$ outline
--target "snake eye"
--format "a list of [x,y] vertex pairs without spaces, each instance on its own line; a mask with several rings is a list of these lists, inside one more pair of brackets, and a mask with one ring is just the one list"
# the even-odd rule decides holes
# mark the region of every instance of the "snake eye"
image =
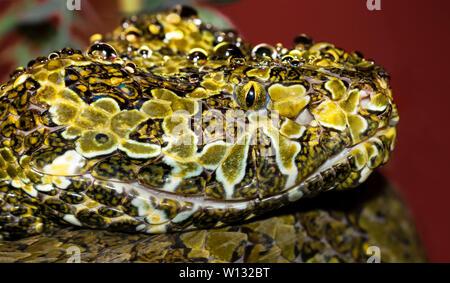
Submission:
[[237,102],[243,109],[248,110],[258,110],[262,108],[266,105],[267,100],[267,96],[265,88],[259,83],[254,81],[249,82],[236,86],[235,93],[235,98]]
[[249,108],[253,106],[255,99],[255,95],[256,97],[254,86],[251,86],[247,93],[246,98],[246,106]]

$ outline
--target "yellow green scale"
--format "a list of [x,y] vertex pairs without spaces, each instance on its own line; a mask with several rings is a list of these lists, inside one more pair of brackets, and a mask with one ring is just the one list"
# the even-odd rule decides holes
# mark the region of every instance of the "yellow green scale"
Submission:
[[383,69],[355,53],[348,53],[327,43],[316,43],[304,36],[292,49],[264,44],[252,47],[238,36],[224,37],[222,31],[202,24],[195,14],[180,16],[178,9],[130,18],[108,35],[94,35],[90,46],[84,51],[64,49],[32,62],[28,68],[18,68],[0,90],[0,181],[6,193],[10,190],[22,190],[28,202],[23,214],[14,213],[2,200],[2,215],[11,216],[6,224],[0,224],[0,234],[6,238],[40,233],[56,222],[85,227],[151,233],[160,233],[221,226],[242,221],[323,191],[353,188],[363,182],[373,170],[387,162],[394,147],[398,117],[389,85],[389,77]]

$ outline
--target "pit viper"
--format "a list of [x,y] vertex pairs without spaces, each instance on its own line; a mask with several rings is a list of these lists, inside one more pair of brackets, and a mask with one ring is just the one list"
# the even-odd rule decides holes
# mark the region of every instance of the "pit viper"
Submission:
[[[388,162],[395,145],[398,110],[393,101],[389,73],[359,52],[350,53],[329,43],[316,43],[304,33],[296,37],[292,48],[266,44],[250,45],[233,30],[222,30],[201,21],[195,9],[185,6],[177,6],[167,11],[128,17],[108,35],[93,34],[89,47],[82,51],[66,48],[32,60],[26,67],[16,69],[0,91],[0,261],[64,261],[64,249],[73,244],[81,247],[87,261],[103,261],[214,262],[318,262],[367,261],[374,246],[384,261],[416,261],[424,258],[413,225],[399,198],[382,181],[375,195],[369,187],[349,190],[363,183],[375,169]],[[124,249],[120,254],[108,248],[120,246]]]

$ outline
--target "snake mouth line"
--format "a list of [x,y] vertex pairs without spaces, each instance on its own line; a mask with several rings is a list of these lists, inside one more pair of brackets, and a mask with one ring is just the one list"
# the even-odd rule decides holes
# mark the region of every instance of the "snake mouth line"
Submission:
[[[223,200],[207,199],[203,196],[196,196],[165,191],[155,187],[148,186],[137,181],[131,183],[119,182],[121,181],[114,182],[114,186],[111,186],[111,188],[125,195],[133,195],[129,193],[136,189],[142,194],[136,197],[144,197],[146,194],[153,195],[164,198],[164,197],[173,198],[182,201],[195,203],[203,207],[211,206],[216,207],[222,205],[226,208],[238,208],[244,206],[248,206],[250,201],[255,204],[271,198],[276,198],[288,193],[289,191],[297,189],[308,180],[314,178],[322,172],[333,167],[331,166],[340,160],[345,159],[351,151],[376,138],[383,135],[384,132],[390,128],[384,127],[377,131],[377,133],[370,137],[350,147],[346,147],[341,151],[325,161],[322,165],[306,176],[302,182],[294,185],[280,192],[280,193],[271,195],[263,198],[255,197],[243,200]],[[84,175],[93,182],[95,178],[89,174]],[[43,173],[33,168],[32,170],[38,173]],[[332,187],[327,190],[332,190],[334,186]],[[72,176],[63,176],[67,178]]]
[[[318,168],[308,175],[302,182],[288,188],[277,194],[275,194],[262,198],[255,197],[250,199],[240,200],[221,200],[207,199],[202,196],[193,196],[171,192],[164,191],[160,189],[142,184],[136,181],[132,183],[121,183],[114,189],[123,194],[130,194],[133,190],[137,190],[141,194],[137,197],[149,198],[152,195],[163,198],[169,198],[192,203],[197,206],[205,208],[210,207],[228,209],[241,209],[252,205],[256,205],[266,200],[283,196],[293,190],[299,189],[305,182],[317,176],[322,172],[330,168],[340,160],[345,159],[351,151],[380,136],[383,136],[385,132],[391,128],[385,127],[377,131],[377,133],[370,137],[350,147],[347,147],[326,161]],[[362,176],[361,182],[370,175],[371,169],[369,169],[365,176]],[[334,184],[334,186],[326,190],[331,190],[338,184]],[[90,178],[94,178],[91,175]]]

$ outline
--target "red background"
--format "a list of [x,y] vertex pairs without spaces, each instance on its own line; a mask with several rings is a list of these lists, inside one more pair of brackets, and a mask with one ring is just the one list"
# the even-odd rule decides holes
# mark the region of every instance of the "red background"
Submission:
[[[258,0],[243,0],[226,4],[208,4],[203,0],[199,3],[219,10],[235,24],[245,39],[255,44],[262,42],[273,44],[280,42],[291,48],[292,38],[301,33],[308,33],[316,42],[328,41],[349,51],[358,50],[384,67],[391,74],[395,100],[399,107],[400,118],[398,143],[392,159],[381,171],[400,189],[411,211],[427,251],[429,260],[435,262],[450,262],[450,190],[447,179],[450,175],[448,140],[450,95],[447,90],[450,73],[448,65],[450,61],[450,1],[438,0],[381,0],[381,11],[368,11],[365,0]],[[82,0],[82,9],[80,13],[85,20],[73,26],[72,33],[87,43],[88,36],[95,32],[103,33],[112,30],[120,21],[117,1],[105,0]],[[0,77],[4,80],[6,75],[15,65],[9,53],[21,43],[17,34],[13,33],[0,40]],[[19,0],[0,0],[0,16],[10,13],[6,7]],[[35,0],[42,3],[46,0]]]
[[382,169],[384,174],[401,189],[406,202],[409,206],[428,254],[429,260],[435,262],[450,262],[450,188],[447,182],[450,176],[449,155],[450,94],[448,89],[450,78],[449,66],[450,60],[450,1],[428,0],[381,0],[381,11],[369,11],[366,6],[366,0],[349,0],[291,1],[283,0],[269,1],[245,0],[228,4],[212,5],[230,18],[239,29],[245,39],[255,44],[262,42],[273,44],[280,42],[291,48],[292,40],[297,34],[306,33],[316,41],[328,41],[348,51],[359,50],[368,58],[373,58],[377,64],[383,65],[391,75],[391,81],[395,100],[399,107],[400,119],[398,143],[391,162]]

